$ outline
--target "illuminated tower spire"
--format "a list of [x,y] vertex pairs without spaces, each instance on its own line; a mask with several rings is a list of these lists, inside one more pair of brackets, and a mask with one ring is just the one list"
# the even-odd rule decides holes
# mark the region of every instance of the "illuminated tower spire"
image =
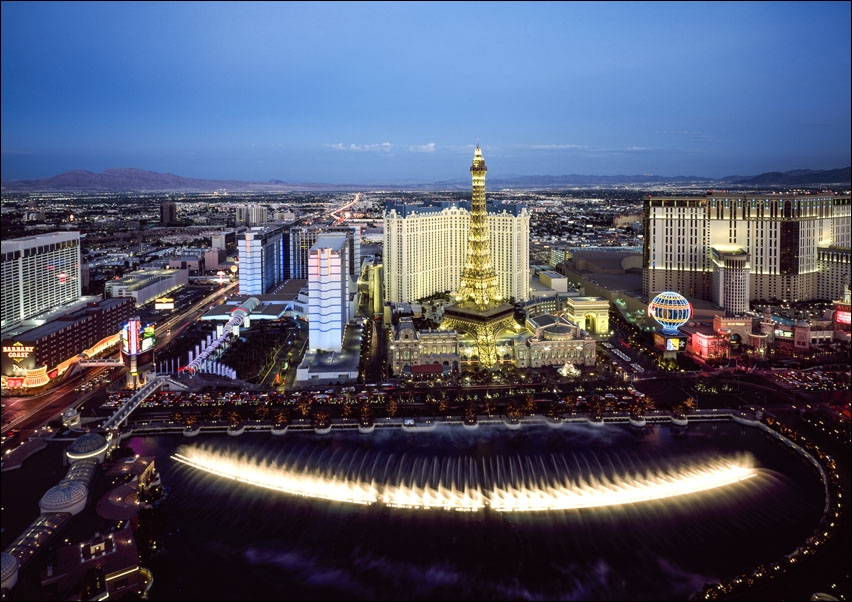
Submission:
[[488,223],[485,198],[485,177],[487,169],[478,143],[471,167],[473,189],[469,232],[466,258],[455,303],[444,308],[444,316],[440,326],[441,330],[453,330],[472,341],[473,345],[467,361],[476,361],[481,368],[492,369],[507,357],[498,357],[497,344],[498,336],[505,331],[514,332],[517,325],[514,319],[514,306],[503,302],[498,288],[496,275],[491,258]]
[[472,196],[470,225],[465,263],[456,300],[459,305],[471,304],[481,311],[494,304],[500,304],[501,296],[498,289],[497,278],[491,258],[485,194],[485,180],[487,169],[478,143],[470,170],[472,177]]

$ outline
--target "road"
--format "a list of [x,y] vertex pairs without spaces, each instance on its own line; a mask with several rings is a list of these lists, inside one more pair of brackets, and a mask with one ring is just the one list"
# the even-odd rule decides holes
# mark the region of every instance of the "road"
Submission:
[[[71,374],[69,378],[46,391],[33,396],[4,396],[2,410],[2,432],[4,436],[2,446],[2,453],[24,441],[43,425],[58,417],[69,407],[78,407],[97,393],[103,390],[111,383],[124,378],[124,368],[97,367],[83,369],[83,379]],[[157,347],[164,348],[188,324],[209,310],[210,306],[226,296],[239,285],[235,282],[217,289],[179,314],[174,315],[156,327]],[[83,391],[77,390],[87,383],[92,383],[91,388]],[[11,431],[16,431],[15,437],[7,439],[6,435]],[[109,375],[108,380],[98,380],[105,375]],[[118,356],[117,350],[111,357]]]

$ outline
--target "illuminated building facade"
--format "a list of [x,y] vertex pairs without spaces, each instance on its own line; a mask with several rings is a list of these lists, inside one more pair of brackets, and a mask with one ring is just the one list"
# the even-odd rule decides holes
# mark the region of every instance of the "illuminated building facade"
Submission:
[[848,248],[852,239],[851,227],[850,196],[827,193],[815,195],[777,194],[747,195],[743,194],[709,193],[703,197],[647,197],[644,203],[643,293],[648,300],[661,291],[676,290],[688,297],[712,300],[712,279],[719,266],[713,262],[712,247],[722,245],[739,247],[749,258],[749,281],[748,300],[803,301],[820,298],[820,250],[833,247]]
[[424,372],[424,368],[430,368],[430,374],[441,374],[459,370],[461,359],[457,333],[453,331],[434,330],[420,331],[415,329],[412,318],[402,317],[390,340],[388,363],[392,375],[412,375]]
[[310,250],[322,233],[347,233],[347,245],[349,272],[350,277],[357,277],[361,262],[360,252],[361,234],[361,225],[347,226],[316,225],[312,226],[293,226],[288,229],[285,245],[284,279],[307,279]]
[[[392,201],[386,204],[383,219],[384,224],[383,245],[384,283],[386,300],[395,303],[411,303],[435,294],[458,290],[467,257],[468,234],[471,230],[472,216],[472,205],[463,201],[438,201],[427,203],[410,203]],[[525,301],[529,298],[529,211],[525,205],[517,203],[486,203],[485,207],[489,252],[499,294],[506,300]],[[484,196],[484,177],[482,192]]]
[[350,317],[350,297],[349,256],[347,249],[347,233],[325,233],[320,235],[310,250],[308,279],[309,301],[309,346],[311,350],[338,351],[342,349],[344,329]]
[[84,352],[95,355],[117,344],[119,331],[136,310],[133,300],[128,298],[111,298],[88,304],[84,309],[64,315],[43,325],[2,341],[2,370],[3,386],[11,388],[40,386],[61,375],[75,362],[80,354]]
[[714,245],[711,249],[713,267],[711,288],[712,300],[715,304],[724,309],[727,314],[739,315],[749,311],[750,270],[748,253],[735,245]]
[[0,327],[4,331],[49,310],[78,300],[81,296],[80,261],[80,232],[55,232],[51,234],[7,240],[0,242],[2,281],[2,303],[0,307]]
[[602,297],[580,296],[575,297],[568,297],[565,301],[565,316],[575,324],[579,325],[587,334],[596,337],[607,337],[609,333],[609,317],[610,301]]
[[185,269],[145,269],[126,274],[119,279],[105,282],[105,297],[128,298],[133,299],[137,307],[141,307],[151,301],[164,296],[168,293],[187,285],[189,281],[189,271]]
[[832,246],[827,248],[819,248],[817,252],[819,275],[817,281],[817,298],[825,300],[841,299],[850,284],[850,276],[852,276],[852,253],[849,247]]
[[245,295],[266,294],[282,281],[282,263],[283,259],[282,248],[282,226],[252,228],[241,234],[237,242],[238,248],[239,270],[239,293]]
[[520,328],[514,320],[514,307],[506,302],[498,288],[497,277],[492,260],[485,196],[485,180],[487,169],[478,144],[470,170],[472,177],[472,199],[465,260],[454,304],[445,307],[440,330],[454,330],[461,336],[467,336],[474,341],[475,352],[471,359],[476,361],[481,368],[494,368],[498,362],[497,339],[505,331],[513,332]]
[[589,366],[594,366],[596,358],[596,341],[575,324],[563,317],[546,314],[545,315],[527,318],[526,325],[532,336],[526,338],[525,344],[515,346],[516,364],[517,368],[535,368],[567,364]]

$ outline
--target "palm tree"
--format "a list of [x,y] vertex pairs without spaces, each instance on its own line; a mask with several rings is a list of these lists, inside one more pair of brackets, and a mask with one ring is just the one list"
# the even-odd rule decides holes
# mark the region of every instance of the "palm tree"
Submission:
[[330,424],[330,414],[326,411],[321,409],[314,412],[312,419],[312,423],[315,428],[327,428]]
[[603,412],[605,408],[605,404],[603,399],[598,395],[592,395],[589,404],[589,412],[594,420],[601,420]]
[[282,409],[276,412],[273,419],[275,425],[286,425],[288,422],[287,412]]
[[535,410],[535,398],[533,393],[527,393],[525,397],[523,410],[528,414],[533,414]]
[[469,402],[465,405],[464,412],[464,422],[467,424],[475,424],[477,420],[477,406],[475,402]]
[[372,407],[366,402],[361,404],[360,413],[360,422],[365,425],[370,425],[373,421],[373,412]]
[[518,422],[523,415],[522,409],[515,404],[517,403],[511,402],[507,408],[506,414],[510,421],[514,423]]
[[270,409],[268,405],[264,404],[260,404],[255,407],[255,416],[260,420],[264,420],[268,418],[270,413]]

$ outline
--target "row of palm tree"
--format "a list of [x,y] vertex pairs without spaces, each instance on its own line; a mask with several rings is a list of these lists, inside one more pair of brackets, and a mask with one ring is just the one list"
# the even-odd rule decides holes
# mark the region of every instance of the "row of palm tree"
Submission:
[[[171,420],[193,427],[200,422],[225,422],[234,427],[247,420],[271,421],[277,425],[288,425],[294,414],[303,420],[310,419],[312,424],[329,424],[335,415],[347,420],[357,414],[359,421],[366,424],[374,421],[377,410],[383,410],[386,417],[395,417],[402,413],[403,405],[395,395],[385,395],[383,405],[375,403],[375,399],[357,400],[351,397],[340,403],[327,403],[312,401],[310,397],[304,396],[291,405],[281,406],[265,403],[250,405],[225,404],[220,406],[203,407],[200,411],[176,410],[169,415]],[[511,421],[517,421],[526,416],[542,413],[550,419],[561,420],[567,415],[585,411],[595,420],[601,420],[605,413],[617,411],[616,401],[601,395],[591,395],[580,404],[573,395],[540,403],[531,392],[520,398],[509,399],[505,404],[500,404],[490,397],[482,400],[474,394],[452,404],[443,390],[426,405],[432,416],[445,416],[461,414],[467,423],[473,423],[479,415],[493,416],[501,413]],[[653,397],[645,396],[632,401],[628,409],[632,417],[643,417],[647,411],[656,409]],[[696,408],[696,400],[690,396],[671,407],[672,415],[683,417]]]

